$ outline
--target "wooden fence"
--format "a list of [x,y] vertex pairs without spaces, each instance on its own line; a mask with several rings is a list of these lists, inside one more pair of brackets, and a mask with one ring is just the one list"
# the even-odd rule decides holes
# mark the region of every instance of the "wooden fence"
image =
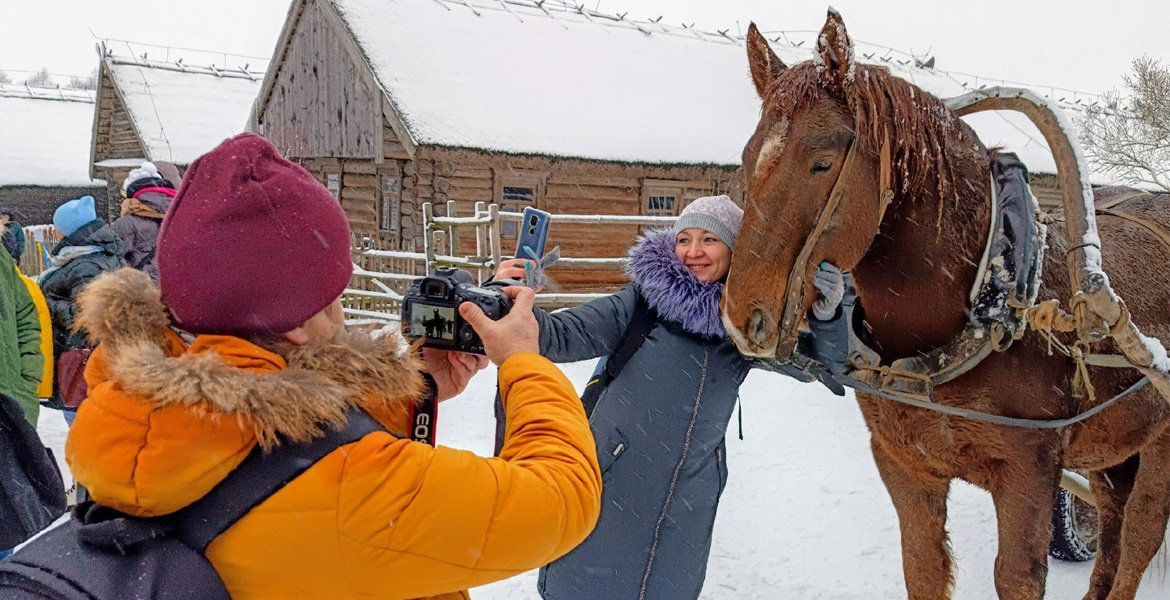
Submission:
[[[490,279],[500,261],[510,257],[504,255],[502,239],[503,223],[507,221],[520,222],[523,214],[498,210],[498,205],[480,202],[475,205],[475,215],[463,217],[436,217],[432,204],[423,204],[424,249],[422,253],[416,252],[355,248],[355,278],[343,297],[343,306],[351,319],[360,320],[398,320],[402,296],[414,280],[442,266],[451,266],[469,270],[480,283]],[[551,214],[550,229],[560,223],[593,224],[621,224],[643,226],[667,226],[673,224],[675,217]],[[541,292],[537,294],[537,305],[551,309],[577,305],[603,295],[598,293]],[[562,257],[556,265],[580,268],[611,268],[624,265],[626,258]],[[461,248],[461,240],[471,237],[458,235],[458,228],[474,228],[474,248]],[[390,268],[371,268],[367,266],[371,260],[389,261]],[[447,214],[454,214],[454,202],[448,202]]]
[[[505,259],[502,238],[503,224],[508,221],[519,223],[522,219],[522,213],[500,211],[498,205],[481,202],[475,204],[475,214],[468,217],[437,217],[430,202],[423,204],[424,250],[419,252],[378,249],[369,235],[352,234],[351,243],[355,275],[341,297],[344,309],[351,322],[370,323],[398,321],[402,296],[416,279],[442,266],[452,266],[470,271],[479,283],[489,280],[499,263]],[[23,273],[33,278],[49,267],[48,253],[57,242],[53,225],[25,226],[26,246],[19,265]],[[642,226],[667,226],[673,224],[675,217],[551,214],[550,228],[560,223],[589,224],[620,224]],[[537,294],[537,305],[550,309],[573,306],[603,295],[598,293],[541,292]],[[584,269],[621,267],[626,258],[602,258],[562,256],[556,265]],[[460,228],[474,228],[474,248],[462,248],[461,239],[471,239],[458,234]],[[454,202],[448,202],[447,214],[454,214]]]

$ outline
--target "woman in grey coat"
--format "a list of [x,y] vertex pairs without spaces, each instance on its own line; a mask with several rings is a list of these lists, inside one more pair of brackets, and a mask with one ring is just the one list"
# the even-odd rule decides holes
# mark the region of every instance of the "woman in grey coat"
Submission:
[[[727,479],[725,435],[739,391],[752,363],[740,355],[722,327],[719,302],[743,212],[726,196],[699,198],[684,210],[673,229],[650,232],[631,248],[626,271],[632,282],[617,293],[553,315],[537,310],[542,354],[559,363],[608,356],[617,349],[641,295],[657,315],[654,326],[618,375],[603,390],[591,418],[603,480],[602,512],[593,534],[573,551],[542,569],[537,587],[544,600],[650,599],[681,600],[698,598],[705,576],[717,506]],[[818,302],[818,310],[835,314],[844,287],[838,270],[835,285],[822,283],[833,297]],[[496,278],[520,277],[523,261],[504,261]]]

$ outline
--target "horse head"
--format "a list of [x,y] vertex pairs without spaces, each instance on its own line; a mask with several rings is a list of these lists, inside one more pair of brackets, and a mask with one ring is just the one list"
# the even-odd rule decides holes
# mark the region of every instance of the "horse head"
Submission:
[[[823,260],[848,271],[864,256],[878,230],[883,204],[881,196],[871,192],[881,184],[880,145],[889,141],[859,134],[857,114],[850,94],[858,74],[849,38],[839,14],[830,9],[828,19],[819,37],[813,61],[788,68],[780,61],[753,23],[749,28],[747,46],[752,78],[763,105],[761,120],[741,155],[746,185],[745,215],[737,245],[740,253],[752,253],[752,260],[733,261],[723,300],[724,324],[743,353],[754,356],[786,358],[795,344],[799,318],[816,298],[811,275]],[[837,206],[827,215],[825,209],[832,198]]]
[[[944,335],[964,323],[965,293],[951,280],[975,275],[963,256],[966,248],[980,246],[977,221],[959,216],[986,204],[965,195],[987,193],[987,152],[973,132],[939,100],[877,66],[858,64],[841,15],[830,9],[811,60],[785,67],[753,24],[748,29],[747,48],[753,83],[763,103],[760,122],[741,155],[746,186],[745,215],[723,298],[723,319],[727,330],[744,355],[786,359],[792,354],[801,320],[816,297],[811,276],[822,261],[854,272],[860,296],[866,282],[875,296],[892,289],[891,303],[898,307],[898,292],[919,293],[922,289],[955,288],[939,294],[938,318],[930,324]],[[945,255],[951,264],[917,264]],[[943,221],[943,205],[962,208]],[[868,307],[882,305],[884,298],[863,299]],[[865,271],[893,279],[865,278]],[[883,315],[894,312],[881,306]]]

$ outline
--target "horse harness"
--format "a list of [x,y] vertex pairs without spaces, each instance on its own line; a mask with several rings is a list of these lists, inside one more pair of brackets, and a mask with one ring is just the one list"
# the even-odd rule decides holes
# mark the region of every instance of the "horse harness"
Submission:
[[[1050,353],[1053,347],[1073,359],[1078,368],[1074,382],[1079,382],[1093,401],[1093,390],[1086,371],[1088,365],[1121,368],[1134,366],[1122,356],[1091,354],[1085,340],[1067,346],[1054,337],[1053,331],[1074,332],[1084,307],[1074,301],[1071,315],[1059,308],[1059,300],[1049,300],[1036,305],[1046,233],[1039,206],[1029,187],[1027,169],[1013,153],[999,153],[992,162],[989,235],[969,297],[970,319],[962,332],[949,343],[926,354],[904,358],[882,366],[880,356],[857,333],[851,315],[847,315],[849,353],[844,373],[831,372],[796,352],[776,360],[792,362],[797,367],[871,395],[946,414],[1003,425],[1040,429],[1062,428],[1091,417],[1149,383],[1145,376],[1112,399],[1067,419],[1031,419],[1013,418],[934,403],[932,396],[934,387],[953,380],[972,370],[993,351],[1004,351],[1030,327],[1048,340]],[[788,292],[780,326],[791,332],[800,324],[805,275],[811,253],[836,214],[856,153],[856,140],[849,148],[828,200],[796,260],[788,282]],[[888,132],[884,132],[879,154],[879,226],[892,199],[892,159]],[[1148,230],[1170,247],[1170,232],[1158,224],[1115,209],[1117,204],[1141,194],[1128,194],[1097,207],[1097,213],[1122,217]]]

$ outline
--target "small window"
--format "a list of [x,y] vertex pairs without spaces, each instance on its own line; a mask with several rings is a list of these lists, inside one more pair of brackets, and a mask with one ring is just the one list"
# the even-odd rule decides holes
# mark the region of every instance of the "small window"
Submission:
[[340,174],[334,173],[326,174],[326,186],[329,191],[335,198],[339,198],[340,188]]
[[[522,212],[526,206],[535,206],[536,189],[531,187],[503,186],[501,209],[510,212]],[[508,238],[516,238],[518,234],[517,222],[509,220],[503,220],[501,230],[501,236]]]
[[379,220],[381,232],[394,233],[399,232],[400,204],[399,181],[398,177],[384,176],[382,180],[382,191]]
[[648,216],[672,216],[676,215],[676,196],[670,195],[650,195],[648,199],[648,205],[647,212]]
[[517,187],[505,186],[503,189],[503,202],[517,202],[534,203],[536,194],[535,189],[528,187]]

